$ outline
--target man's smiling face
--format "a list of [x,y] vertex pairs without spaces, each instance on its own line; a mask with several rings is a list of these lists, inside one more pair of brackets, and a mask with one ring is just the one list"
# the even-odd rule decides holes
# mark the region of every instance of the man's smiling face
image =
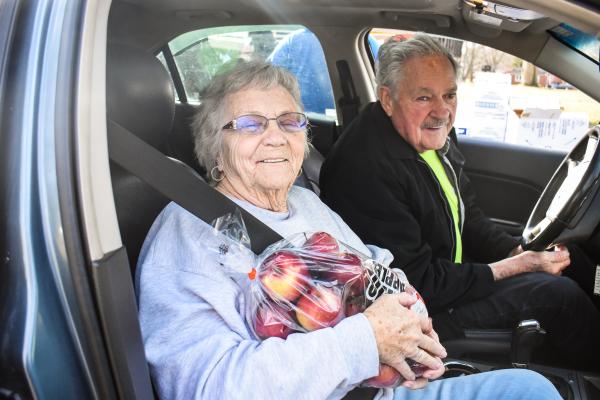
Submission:
[[395,88],[381,87],[379,95],[382,106],[389,117],[398,133],[419,153],[428,150],[435,150],[443,147],[454,122],[457,104],[456,93],[457,89],[455,72],[450,61],[445,56],[435,55],[433,56],[419,56],[409,59],[404,65],[402,78],[397,81]]

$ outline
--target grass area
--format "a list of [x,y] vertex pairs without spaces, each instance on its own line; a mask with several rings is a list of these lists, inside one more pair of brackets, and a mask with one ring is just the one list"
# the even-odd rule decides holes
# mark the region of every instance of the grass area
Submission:
[[[564,111],[572,111],[585,112],[589,115],[590,126],[600,124],[600,103],[578,90],[554,89],[533,87],[522,85],[511,85],[510,90],[510,96],[531,99],[535,105],[536,99],[543,100],[553,100],[557,99],[561,109]],[[463,82],[459,84],[458,96],[459,102],[466,101],[473,101],[476,95],[476,89],[474,84],[470,82]]]

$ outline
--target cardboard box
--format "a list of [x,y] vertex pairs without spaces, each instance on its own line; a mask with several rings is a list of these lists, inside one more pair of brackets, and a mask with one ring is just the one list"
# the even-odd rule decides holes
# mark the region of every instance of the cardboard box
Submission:
[[512,132],[506,136],[507,142],[550,149],[569,151],[589,129],[589,118],[586,112],[564,112],[559,109],[540,109],[532,108],[524,110],[516,124],[513,122],[509,123],[509,128]]
[[476,137],[486,138],[503,141],[505,137],[507,122],[507,117],[511,84],[511,78],[509,74],[485,72],[477,72],[474,80],[475,88],[475,94],[472,102],[462,103],[459,100],[459,107],[455,124],[457,134],[463,134]]

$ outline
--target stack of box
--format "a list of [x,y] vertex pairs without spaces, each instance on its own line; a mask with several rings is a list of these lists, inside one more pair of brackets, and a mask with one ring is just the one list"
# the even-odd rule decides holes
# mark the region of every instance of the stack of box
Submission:
[[511,134],[507,134],[507,142],[550,149],[567,151],[571,149],[588,129],[589,123],[589,118],[587,113],[583,112],[565,112],[558,109],[549,109],[527,108],[522,113],[520,118],[510,119],[508,127]]
[[486,72],[479,72],[475,74],[474,85],[475,91],[473,101],[462,104],[459,98],[459,108],[456,126],[458,133],[478,137],[483,137],[503,141],[505,137],[509,107],[509,101],[511,85],[511,78],[509,74]]

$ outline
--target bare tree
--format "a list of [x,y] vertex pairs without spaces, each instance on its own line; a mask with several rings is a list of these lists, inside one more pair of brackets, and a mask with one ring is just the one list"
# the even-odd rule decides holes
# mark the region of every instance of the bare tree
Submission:
[[523,61],[523,83],[526,85],[533,86],[537,86],[537,79],[536,66],[526,61]]
[[465,41],[463,44],[462,55],[460,65],[461,63],[461,77],[463,81],[469,80],[468,81],[472,82],[474,77],[474,73],[476,69],[477,47],[478,45],[474,43]]
[[495,72],[500,64],[503,60],[506,55],[504,52],[491,48],[484,46],[479,46],[483,48],[483,55],[484,63],[490,67],[490,72]]

